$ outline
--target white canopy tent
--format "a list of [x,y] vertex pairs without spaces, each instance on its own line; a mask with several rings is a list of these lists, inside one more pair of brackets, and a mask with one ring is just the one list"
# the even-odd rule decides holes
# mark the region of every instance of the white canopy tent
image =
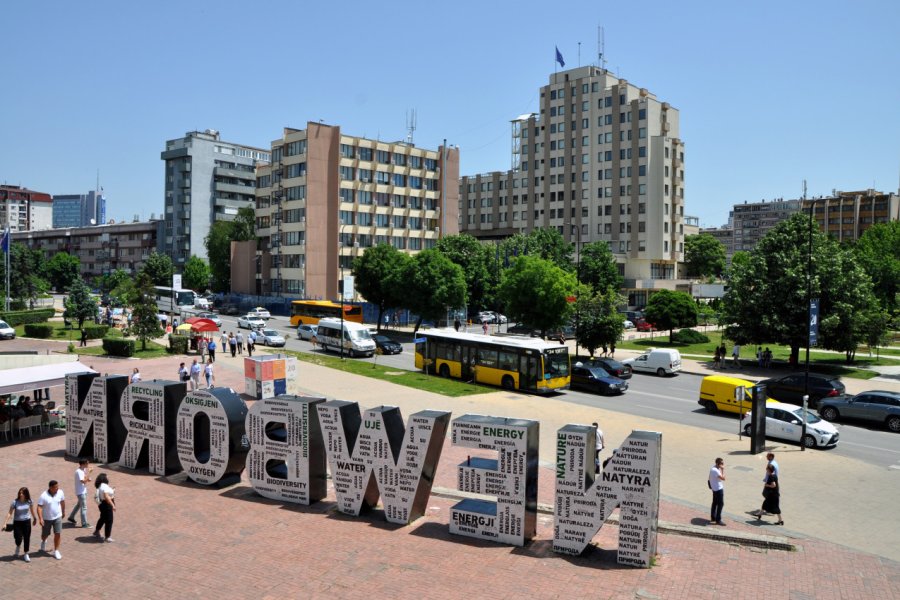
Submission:
[[77,373],[92,373],[97,372],[79,362],[75,361],[58,364],[53,364],[0,370],[0,395],[28,392],[33,390],[64,385],[66,375]]

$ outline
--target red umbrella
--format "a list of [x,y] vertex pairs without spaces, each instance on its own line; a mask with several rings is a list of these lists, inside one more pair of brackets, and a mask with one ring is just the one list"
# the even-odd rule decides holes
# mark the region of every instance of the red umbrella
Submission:
[[197,332],[218,332],[219,328],[212,320],[203,318],[193,317],[186,320],[185,322],[191,324],[191,330]]

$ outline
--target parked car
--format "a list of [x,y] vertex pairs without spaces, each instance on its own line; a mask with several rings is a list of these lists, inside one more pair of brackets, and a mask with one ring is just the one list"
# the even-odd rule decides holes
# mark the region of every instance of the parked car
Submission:
[[868,391],[855,395],[843,395],[825,398],[820,402],[818,411],[821,416],[828,421],[836,421],[845,419],[867,421],[884,424],[891,432],[900,433],[900,393],[888,391]]
[[592,367],[596,366],[602,368],[611,375],[623,379],[631,379],[633,372],[633,368],[611,358],[605,357],[599,358],[594,358],[584,362],[585,366]]
[[203,318],[208,319],[216,324],[216,326],[222,328],[223,324],[222,320],[216,315],[210,312],[202,312],[197,315],[199,318]]
[[[807,411],[806,418],[807,425],[805,437],[801,440],[802,432],[802,408],[795,405],[776,402],[766,402],[766,437],[798,442],[808,448],[829,447],[837,445],[839,438],[839,433],[831,423],[821,419],[812,411]],[[741,419],[741,427],[747,436],[751,435],[751,411]]]
[[635,327],[637,331],[645,332],[650,331],[656,331],[657,328],[651,323],[643,319],[639,319],[639,320],[635,322]]
[[195,295],[194,307],[199,309],[208,310],[211,308],[211,303],[205,296]]
[[[795,373],[776,378],[770,378],[759,383],[766,385],[768,397],[786,403],[801,405],[803,397],[806,393],[805,389],[806,373]],[[809,373],[809,408],[816,408],[822,398],[838,396],[845,393],[845,386],[836,376]]]
[[281,347],[285,346],[285,338],[275,330],[270,328],[265,328],[257,333],[257,343],[260,343],[266,346]]
[[635,327],[634,323],[632,321],[628,320],[624,320],[623,323],[625,329],[634,329]]
[[241,317],[239,317],[237,323],[239,328],[254,329],[261,329],[265,328],[266,324],[264,320],[257,316],[252,314],[248,314]]
[[606,395],[620,394],[625,392],[628,388],[628,383],[620,378],[611,375],[600,367],[594,366],[586,366],[581,363],[576,363],[571,372],[571,388],[578,388]]
[[372,338],[375,342],[377,348],[381,349],[383,354],[389,355],[394,354],[400,354],[402,351],[402,345],[385,335],[381,334],[372,334]]
[[16,336],[15,329],[10,326],[9,324],[4,321],[0,320],[0,339],[14,339]]
[[302,324],[298,325],[297,332],[298,339],[303,340],[310,340],[317,335],[317,325]]
[[660,376],[664,376],[668,374],[673,374],[681,370],[681,357],[679,351],[674,349],[652,349],[634,358],[626,359],[622,361],[624,365],[628,365],[636,371],[640,371],[654,373]]
[[510,334],[531,336],[536,337],[540,335],[540,332],[536,330],[532,327],[527,325],[522,324],[518,324],[508,328],[506,333]]
[[225,315],[235,316],[241,313],[237,305],[231,304],[224,304],[220,306],[219,305],[218,310],[219,314]]
[[270,319],[271,315],[269,311],[263,307],[257,307],[247,312],[247,314],[256,316],[263,319]]
[[[752,406],[752,394],[753,382],[744,379],[722,375],[712,375],[704,378],[701,382],[698,403],[711,413],[722,411],[742,414],[743,410],[748,409]],[[741,403],[737,398],[738,388],[743,388],[744,399]]]

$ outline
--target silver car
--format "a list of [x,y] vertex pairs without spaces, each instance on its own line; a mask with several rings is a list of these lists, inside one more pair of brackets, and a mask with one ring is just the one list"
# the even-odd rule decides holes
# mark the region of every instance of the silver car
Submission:
[[297,329],[297,333],[298,339],[303,340],[310,340],[317,335],[317,325],[300,324]]
[[238,318],[237,324],[239,328],[254,329],[258,330],[265,328],[266,324],[264,320],[257,316],[250,314]]
[[264,329],[257,333],[257,342],[267,346],[281,347],[285,346],[285,338],[275,330],[271,329]]

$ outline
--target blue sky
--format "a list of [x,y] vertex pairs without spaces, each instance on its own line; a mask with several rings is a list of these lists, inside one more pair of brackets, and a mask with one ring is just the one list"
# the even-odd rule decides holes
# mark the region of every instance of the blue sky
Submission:
[[348,134],[391,140],[405,138],[407,109],[418,111],[415,144],[435,149],[444,138],[460,147],[463,175],[507,168],[510,162],[509,119],[538,109],[538,91],[554,68],[554,46],[558,46],[569,67],[581,64],[597,62],[597,27],[604,26],[607,68],[681,110],[681,136],[686,145],[686,213],[700,217],[703,226],[720,226],[733,203],[800,196],[806,178],[810,195],[869,188],[897,192],[900,169],[900,3],[895,0],[763,2],[470,2],[307,2],[271,1],[41,2],[5,2],[0,15],[5,25],[0,60],[0,181],[54,194],[83,193],[94,188],[98,168],[108,202],[108,217],[128,219],[162,213],[164,173],[159,155],[166,141],[191,130],[218,129],[225,140],[268,148],[285,127],[304,127],[308,120],[337,124]]

